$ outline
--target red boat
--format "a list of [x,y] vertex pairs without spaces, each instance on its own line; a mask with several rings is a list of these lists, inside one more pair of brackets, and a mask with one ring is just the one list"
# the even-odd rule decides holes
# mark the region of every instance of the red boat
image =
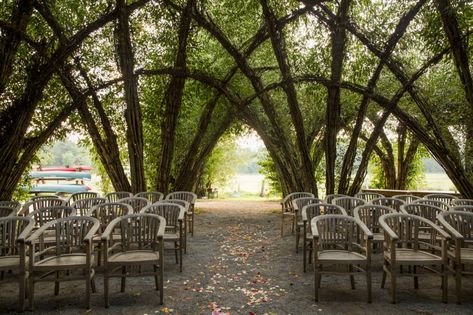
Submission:
[[92,167],[88,166],[80,165],[76,166],[66,167],[39,167],[38,166],[37,171],[56,171],[75,172],[88,171],[92,170]]

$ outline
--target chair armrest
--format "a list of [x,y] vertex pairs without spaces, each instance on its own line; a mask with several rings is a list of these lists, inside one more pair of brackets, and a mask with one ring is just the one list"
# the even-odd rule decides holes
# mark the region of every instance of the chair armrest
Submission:
[[447,230],[454,239],[462,240],[465,238],[460,233],[447,222],[442,214],[438,214],[437,217],[437,219],[442,226]]
[[311,225],[311,230],[313,237],[313,239],[317,241],[319,239],[319,235],[317,225],[314,221],[315,220],[312,220]]
[[393,240],[397,240],[399,239],[398,235],[381,219],[386,215],[384,215],[379,218],[379,222],[382,228],[390,239]]
[[368,238],[369,239],[373,239],[373,234],[364,223],[360,219],[356,218],[355,217],[355,221],[357,225],[361,228],[364,233]]

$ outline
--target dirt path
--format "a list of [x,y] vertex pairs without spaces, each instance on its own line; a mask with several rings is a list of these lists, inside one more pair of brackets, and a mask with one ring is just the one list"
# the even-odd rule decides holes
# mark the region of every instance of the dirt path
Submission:
[[[293,314],[342,314],[348,312],[352,314],[396,314],[417,313],[433,314],[456,313],[473,313],[472,300],[465,297],[465,303],[461,305],[454,304],[454,280],[450,279],[449,305],[440,303],[439,281],[434,278],[421,279],[421,289],[413,290],[411,280],[399,281],[399,303],[395,305],[389,304],[389,280],[386,290],[379,289],[381,277],[380,257],[375,258],[375,270],[373,274],[373,304],[366,304],[366,286],[363,278],[357,279],[357,290],[350,290],[348,277],[322,277],[320,303],[315,303],[313,296],[313,272],[302,273],[302,253],[295,254],[293,236],[280,237],[279,206],[277,202],[223,201],[208,201],[197,203],[198,214],[196,218],[195,236],[189,240],[188,251],[184,258],[184,271],[180,274],[171,251],[167,251],[165,259],[165,306],[159,305],[152,278],[129,278],[125,294],[119,292],[119,279],[113,280],[110,298],[111,306],[108,310],[103,307],[103,284],[100,272],[97,277],[98,292],[92,296],[92,310],[85,311],[83,293],[85,289],[83,283],[73,282],[63,285],[59,296],[53,296],[53,284],[38,284],[35,299],[36,313],[51,313],[72,314],[80,313],[103,314]],[[17,285],[7,279],[0,284],[0,312],[4,313],[15,309]],[[463,282],[467,288],[464,297],[472,296],[473,284],[467,280]]]

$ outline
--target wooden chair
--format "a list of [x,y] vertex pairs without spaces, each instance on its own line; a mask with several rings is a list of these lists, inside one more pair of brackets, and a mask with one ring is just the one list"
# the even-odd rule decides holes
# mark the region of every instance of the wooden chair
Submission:
[[[396,304],[397,276],[409,276],[414,278],[414,287],[418,290],[418,277],[427,274],[421,274],[417,273],[417,268],[421,268],[427,271],[430,271],[440,276],[442,280],[442,301],[446,304],[448,295],[448,285],[447,281],[448,277],[448,263],[446,242],[451,238],[448,234],[431,221],[422,217],[414,215],[402,213],[394,213],[381,216],[379,220],[382,228],[385,232],[383,277],[381,287],[384,288],[386,277],[389,273],[391,280],[391,302]],[[432,238],[428,240],[421,239],[418,234],[424,226],[429,226],[432,234]],[[399,268],[405,266],[413,267],[413,272],[405,273],[407,272],[399,273]],[[440,238],[440,246],[437,244]]]
[[132,213],[140,213],[141,210],[147,206],[151,204],[151,203],[148,199],[141,197],[129,197],[118,200],[117,202],[127,204],[132,207]]
[[4,206],[0,206],[0,217],[15,216],[16,214],[16,212],[14,208]]
[[372,232],[373,236],[373,248],[382,248],[384,240],[384,232],[381,227],[379,223],[379,217],[385,214],[394,213],[398,213],[395,209],[388,207],[380,205],[376,205],[368,203],[368,204],[356,207],[354,210],[354,218],[362,222],[366,225],[368,229]]
[[197,196],[195,193],[186,191],[178,191],[170,193],[166,196],[165,200],[171,200],[175,199],[182,200],[189,202],[189,208],[187,212],[187,222],[186,224],[189,230],[189,234],[190,233],[192,237],[194,233],[194,224],[195,210],[194,210],[196,199],[197,201]]
[[[156,202],[159,203],[172,203],[177,204],[183,207],[184,207],[186,213],[185,214],[185,218],[187,218],[187,213],[189,210],[190,206],[189,202],[185,201],[186,200],[173,199],[169,199],[167,200],[163,200]],[[184,236],[184,252],[186,255],[187,251],[187,220],[184,220],[184,228],[183,232]]]
[[459,199],[456,196],[447,194],[428,194],[424,196],[423,199],[440,201],[445,203],[448,205],[452,204],[450,203],[455,199]]
[[422,199],[419,197],[414,195],[406,194],[402,194],[400,195],[395,195],[391,198],[394,198],[399,199],[405,202],[405,204],[408,204],[420,199]]
[[[452,199],[451,202],[451,207],[458,206],[466,205],[467,206],[473,206],[473,199]],[[1,201],[0,204],[1,206]]]
[[[412,203],[414,204],[409,204],[401,206],[401,212],[406,214],[417,215],[437,224],[437,216],[441,213],[446,211],[438,207],[432,205],[419,203]],[[430,239],[435,236],[436,233],[432,231],[431,226],[420,223],[419,232],[418,238],[424,241],[430,241],[434,242],[434,239]]]
[[[54,295],[59,294],[59,285],[61,281],[81,280],[85,280],[86,288],[86,303],[88,310],[90,307],[90,299],[91,289],[95,291],[94,278],[94,257],[92,254],[92,238],[99,228],[100,223],[97,219],[85,216],[71,216],[54,220],[42,226],[26,239],[25,243],[29,246],[28,261],[30,275],[29,276],[29,305],[31,310],[33,310],[35,283],[44,281],[55,282]],[[55,245],[45,248],[44,244],[41,244],[43,238],[42,235],[50,230],[54,230],[56,239]],[[78,271],[77,275],[74,275],[73,271]]]
[[[116,218],[109,224],[102,235],[102,239],[104,248],[104,292],[105,306],[109,308],[109,279],[112,277],[121,277],[121,292],[125,291],[126,276],[136,276],[153,275],[155,279],[156,290],[160,290],[160,304],[163,304],[163,240],[166,224],[166,220],[162,217],[156,215],[139,213],[141,214],[131,214]],[[149,272],[145,272],[143,268],[132,268],[137,266],[149,266],[153,267],[153,271]],[[117,229],[121,232],[120,237],[115,238],[115,234],[111,233]],[[138,274],[130,273],[138,270]]]
[[0,201],[0,207],[8,207],[14,209],[15,213],[16,214],[21,208],[21,204],[17,201]]
[[348,196],[346,197],[341,197],[335,198],[332,200],[332,204],[339,206],[346,210],[347,214],[351,216],[353,216],[353,209],[359,206],[366,204],[366,201],[362,199],[354,197],[350,197]]
[[378,193],[370,192],[360,192],[356,194],[355,193],[354,197],[365,200],[367,202],[368,202],[374,199],[379,198],[386,197],[383,195]]
[[307,205],[302,208],[303,234],[304,239],[303,242],[303,271],[306,272],[307,254],[307,248],[309,248],[309,263],[311,263],[312,251],[312,244],[313,236],[311,230],[310,222],[314,217],[322,215],[334,214],[341,215],[347,215],[347,212],[342,208],[336,205],[321,203],[316,204],[311,204]]
[[71,205],[75,202],[82,199],[99,198],[100,196],[98,192],[80,192],[76,193],[73,193],[67,200],[68,204]]
[[24,240],[31,232],[34,227],[34,219],[27,217],[8,216],[0,218],[0,270],[2,274],[6,271],[11,271],[18,272],[19,293],[18,302],[18,311],[21,312],[24,310],[24,306],[26,287],[26,283],[28,275],[26,268],[26,256]]
[[76,214],[74,215],[81,215],[79,216],[87,215],[92,208],[97,205],[102,204],[107,202],[107,199],[99,197],[96,197],[92,198],[78,199],[70,205],[76,210]]
[[457,206],[452,206],[448,209],[451,211],[457,211],[472,212],[473,214],[473,205],[455,205]]
[[150,191],[152,192],[140,192],[136,194],[135,193],[135,197],[140,197],[148,199],[151,203],[152,204],[156,202],[160,201],[164,199],[164,194],[160,192],[154,191]]
[[57,195],[40,195],[38,196],[34,196],[30,197],[28,201],[26,202],[30,202],[45,199],[63,199]]
[[19,216],[25,216],[34,211],[43,208],[58,206],[66,206],[66,201],[56,196],[52,198],[47,198],[44,196],[38,196],[41,197],[45,197],[43,198],[38,198],[28,202],[26,202],[18,213]]
[[120,199],[126,198],[129,197],[133,197],[133,194],[130,192],[121,191],[119,192],[112,192],[105,195],[105,197],[107,200],[107,202],[116,202]]
[[455,275],[456,287],[457,303],[461,303],[462,283],[462,276],[467,275],[472,276],[473,272],[466,269],[465,265],[473,265],[473,213],[452,210],[454,211],[443,212],[439,214],[438,219],[439,222],[452,237],[448,244],[448,255]]
[[297,198],[292,200],[294,212],[295,212],[296,222],[296,253],[298,253],[299,244],[301,231],[302,231],[303,224],[302,219],[302,209],[305,205],[317,203],[325,203],[324,200],[318,198],[312,197],[300,197],[302,198]]
[[281,217],[281,237],[283,237],[283,233],[284,227],[285,217],[290,217],[292,221],[291,229],[291,233],[295,233],[294,232],[296,225],[296,216],[292,201],[295,199],[305,197],[310,197],[314,198],[315,196],[314,194],[307,192],[293,192],[284,197],[281,203],[282,210]]
[[341,197],[349,197],[348,195],[342,194],[330,194],[328,195],[327,195],[325,199],[325,203],[331,204],[333,200],[333,199]]
[[[311,223],[311,227],[313,235],[315,292],[315,301],[319,302],[319,288],[321,281],[321,276],[325,274],[337,274],[345,273],[350,276],[352,290],[355,289],[354,275],[365,273],[367,283],[368,303],[372,302],[371,291],[371,242],[373,235],[365,225],[360,221],[350,216],[342,215],[324,215],[312,218]],[[366,235],[361,238],[362,242],[357,241],[355,233],[358,229]],[[347,269],[337,268],[337,270],[333,270],[333,266],[341,266]]]
[[376,198],[370,201],[369,203],[375,205],[379,205],[392,208],[393,209],[397,211],[400,211],[400,206],[405,204],[406,203],[402,200],[395,198],[386,197],[382,197],[380,198]]
[[415,201],[411,204],[422,204],[434,206],[446,211],[449,210],[449,205],[446,203],[439,200],[427,199],[420,199]]
[[182,252],[184,245],[184,239],[183,222],[185,219],[185,213],[186,211],[184,207],[177,204],[171,203],[159,202],[152,205],[146,207],[142,209],[141,213],[148,213],[158,215],[164,217],[166,221],[166,227],[165,232],[163,238],[165,242],[170,242],[174,243],[174,249],[175,253],[176,263],[179,263],[180,272],[182,272],[183,260]]

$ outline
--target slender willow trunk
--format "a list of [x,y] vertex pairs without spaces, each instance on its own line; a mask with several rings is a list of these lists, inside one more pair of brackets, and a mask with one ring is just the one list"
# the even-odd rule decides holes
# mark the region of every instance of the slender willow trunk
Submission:
[[[185,81],[185,77],[181,75],[173,75],[166,91],[164,99],[164,113],[161,128],[161,154],[158,167],[156,181],[156,189],[164,193],[168,192],[171,181],[171,172],[175,143],[175,135],[182,99]],[[177,69],[186,69],[186,56],[187,42],[190,31],[193,7],[195,0],[188,0],[185,8],[182,13],[180,23],[178,34],[178,47],[174,67]]]
[[126,104],[125,117],[127,126],[126,130],[129,160],[130,164],[131,182],[131,191],[134,193],[141,192],[146,190],[146,185],[144,173],[143,136],[141,110],[137,88],[137,78],[134,74],[134,56],[130,36],[130,31],[127,8],[124,0],[117,0],[118,19],[117,28],[117,51],[121,72],[124,79],[124,95]]

